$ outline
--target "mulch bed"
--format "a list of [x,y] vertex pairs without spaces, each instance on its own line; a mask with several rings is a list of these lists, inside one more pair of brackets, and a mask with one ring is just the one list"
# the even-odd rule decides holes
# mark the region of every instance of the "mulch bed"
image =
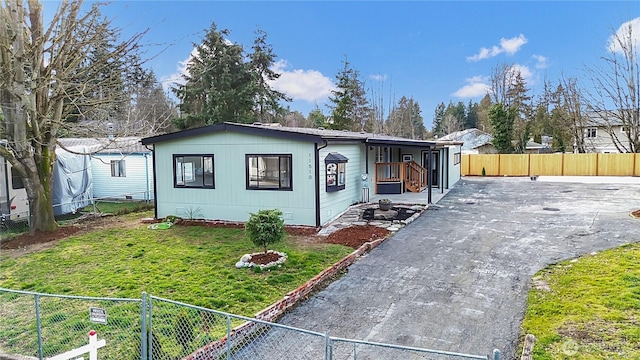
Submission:
[[[51,242],[71,236],[79,232],[92,229],[91,220],[86,220],[81,226],[77,225],[60,226],[56,231],[48,233],[36,232],[33,234],[24,234],[16,236],[8,240],[4,240],[0,241],[0,249],[7,250],[24,248],[33,245]],[[385,237],[389,234],[388,230],[375,226],[368,225],[364,226],[354,226],[336,231],[327,237],[317,237],[328,243],[345,245],[350,247],[357,248],[366,242],[374,240],[378,238]],[[176,221],[176,224],[187,226],[201,226],[212,227],[233,228],[242,229],[245,225],[242,223],[237,223],[218,221],[184,220],[183,219]],[[308,226],[286,226],[285,230],[288,234],[296,236],[313,236],[317,234],[319,228]]]
[[365,225],[363,226],[353,226],[335,231],[328,236],[326,242],[334,244],[339,244],[355,248],[358,248],[365,243],[371,241],[388,236],[390,232],[383,228],[371,225]]
[[632,216],[638,218],[640,218],[640,209],[638,210],[636,210],[631,213]]
[[64,226],[58,228],[55,232],[44,233],[37,231],[33,234],[23,234],[12,238],[6,241],[0,241],[0,249],[8,250],[13,249],[17,249],[31,245],[50,242],[53,241],[71,236],[75,234],[81,230],[81,228],[76,226]]

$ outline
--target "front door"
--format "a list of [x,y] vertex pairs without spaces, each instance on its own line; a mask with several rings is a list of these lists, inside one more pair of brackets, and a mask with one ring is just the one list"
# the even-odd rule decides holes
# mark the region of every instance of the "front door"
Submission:
[[429,170],[431,173],[431,184],[434,188],[439,186],[439,152],[435,151],[431,153],[431,161],[429,161],[429,153],[424,151],[423,156],[422,166]]

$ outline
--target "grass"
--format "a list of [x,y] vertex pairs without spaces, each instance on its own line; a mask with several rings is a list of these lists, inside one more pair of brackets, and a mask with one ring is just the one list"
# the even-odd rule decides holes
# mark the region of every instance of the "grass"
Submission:
[[[115,228],[97,231],[63,240],[54,248],[16,258],[2,258],[0,264],[0,287],[38,292],[90,296],[140,298],[143,291],[153,295],[204,307],[250,316],[274,302],[353,250],[339,245],[321,244],[312,247],[297,245],[293,238],[288,237],[281,243],[273,245],[271,249],[288,253],[288,259],[282,267],[263,272],[259,272],[249,269],[236,269],[235,264],[243,254],[259,251],[244,234],[243,230],[186,226],[175,226],[167,230],[150,230],[142,224],[128,228]],[[139,218],[145,214],[124,215],[123,219]]]
[[[62,240],[53,248],[15,258],[0,255],[0,287],[54,294],[140,299],[143,291],[155,296],[250,317],[273,303],[352,251],[349,247],[329,244],[302,244],[287,236],[283,242],[272,245],[271,249],[287,253],[288,259],[281,267],[263,271],[245,268],[236,270],[235,264],[243,254],[259,251],[244,234],[243,230],[189,226],[174,226],[167,230],[151,230],[135,220],[151,214],[138,213],[119,216],[123,224],[133,223],[137,225],[100,230]],[[51,356],[86,343],[86,337],[78,335],[93,329],[112,343],[100,353],[103,359],[140,359],[140,303],[126,303],[103,300],[90,301],[40,297],[40,308],[45,356]],[[154,300],[154,348],[166,358],[181,358],[198,348],[226,335],[227,321],[218,315]],[[0,292],[0,354],[3,350],[36,357],[37,335],[29,329],[35,329],[33,297]],[[109,320],[107,325],[89,323],[88,307],[106,308]],[[242,322],[234,319],[232,327]]]
[[528,306],[523,323],[523,332],[535,335],[537,340],[534,350],[534,360],[557,359],[640,359],[640,244],[636,243],[573,260],[563,262],[539,272],[534,279],[538,284],[546,283],[550,288],[545,289],[531,288],[528,299]]

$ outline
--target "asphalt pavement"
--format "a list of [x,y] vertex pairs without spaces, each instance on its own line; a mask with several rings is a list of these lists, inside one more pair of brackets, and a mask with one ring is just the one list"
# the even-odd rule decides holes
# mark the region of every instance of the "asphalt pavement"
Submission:
[[528,178],[465,178],[421,216],[350,267],[348,273],[285,315],[279,322],[289,326],[325,333],[331,336],[474,354],[489,354],[495,347],[503,352],[503,359],[512,359],[515,355],[531,277],[549,264],[640,240],[640,219],[631,218],[630,211],[640,209],[640,183],[588,183],[533,181]]

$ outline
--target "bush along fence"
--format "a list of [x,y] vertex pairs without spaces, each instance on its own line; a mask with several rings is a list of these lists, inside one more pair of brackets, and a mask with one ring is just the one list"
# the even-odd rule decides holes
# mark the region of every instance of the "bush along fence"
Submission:
[[634,153],[607,154],[603,153],[572,154],[554,153],[556,154],[466,154],[462,155],[461,170],[462,176],[640,176],[640,154]]
[[175,359],[194,360],[235,359],[325,359],[383,359],[404,358],[500,360],[500,352],[496,350],[487,355],[475,355],[331,337],[326,334],[291,327],[263,320],[275,315],[273,308],[267,309],[260,314],[263,319],[239,316],[143,294],[141,299],[104,298],[46,294],[0,288],[0,359],[48,359],[86,346],[88,333],[95,331],[101,345],[97,355],[100,360],[171,360]]

